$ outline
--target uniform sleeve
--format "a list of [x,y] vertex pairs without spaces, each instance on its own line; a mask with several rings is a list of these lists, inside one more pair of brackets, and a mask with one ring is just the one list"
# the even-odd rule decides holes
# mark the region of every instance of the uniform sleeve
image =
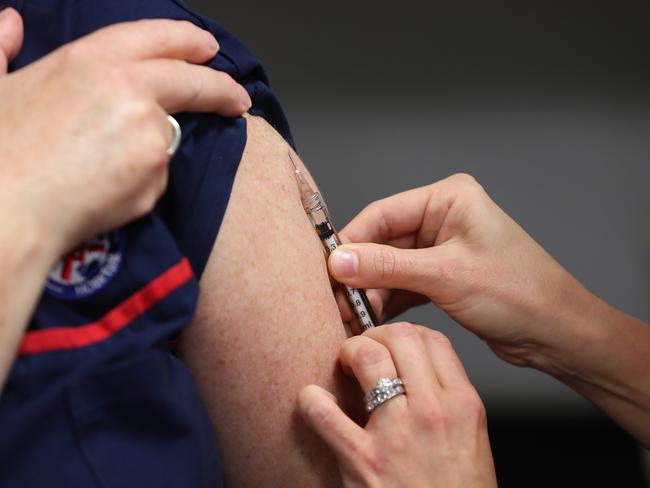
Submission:
[[[235,176],[246,142],[246,120],[242,118],[226,118],[211,114],[184,113],[176,116],[183,130],[182,145],[170,164],[170,181],[168,189],[156,208],[156,215],[163,220],[175,238],[181,251],[189,260],[196,275],[200,277],[210,254],[226,210]],[[166,18],[190,21],[214,34],[220,45],[220,53],[206,65],[218,70],[226,72],[246,88],[253,102],[250,113],[265,118],[293,147],[293,141],[287,121],[278,101],[271,91],[267,77],[259,60],[252,55],[244,45],[228,32],[210,20],[191,11],[183,2],[175,0],[138,0],[116,2],[112,0],[86,0],[74,2],[72,26],[75,30],[74,37],[79,37],[112,23],[149,18]]]

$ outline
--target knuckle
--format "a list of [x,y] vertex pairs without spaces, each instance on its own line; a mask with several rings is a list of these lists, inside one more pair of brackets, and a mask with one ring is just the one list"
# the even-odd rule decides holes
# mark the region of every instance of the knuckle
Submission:
[[413,407],[413,415],[415,419],[417,419],[418,424],[424,428],[431,430],[437,430],[442,428],[450,423],[450,415],[448,411],[442,407],[437,397],[432,396],[422,398],[422,401]]
[[160,170],[161,168],[165,168],[169,160],[169,156],[167,153],[169,142],[162,135],[159,131],[153,131],[155,132],[150,138],[148,145],[151,156],[151,168],[154,170]]
[[487,427],[487,412],[483,402],[479,395],[471,384],[467,383],[466,385],[454,389],[451,398],[452,405],[450,405],[453,409],[453,417],[456,423],[464,425],[473,425],[480,429]]
[[145,97],[139,97],[140,87],[140,81],[134,70],[128,69],[123,65],[114,65],[102,71],[99,84],[112,92],[120,95],[120,97],[131,97],[137,99],[135,100],[129,100],[129,105],[137,105],[137,100]]
[[[187,20],[180,20],[176,21],[173,21],[176,26],[180,29],[184,30],[185,31],[189,34],[190,33],[200,33],[201,29],[191,22]],[[161,28],[163,27],[167,28],[167,24],[163,26],[161,23]]]
[[379,208],[379,201],[374,201],[370,203],[366,205],[366,206],[363,210],[364,213],[373,214],[377,212]]
[[129,131],[136,134],[136,137],[130,137],[127,143],[127,146],[133,156],[129,162],[130,170],[135,174],[141,174],[148,178],[159,178],[161,170],[165,170],[170,157],[167,153],[169,142],[163,133],[160,128],[160,124],[150,123],[143,122],[143,115],[130,115],[128,121],[123,124],[123,127],[127,127]]
[[226,74],[222,74],[226,79],[226,88],[229,98],[230,102],[234,104],[239,104],[240,102],[239,86],[237,82],[230,76]]
[[424,333],[427,339],[433,342],[439,343],[451,346],[452,345],[450,339],[444,334],[437,330],[429,329],[425,329]]
[[95,50],[93,44],[87,39],[82,39],[68,44],[62,47],[59,53],[61,57],[61,63],[70,64],[82,63],[94,58],[94,52]]
[[380,247],[373,258],[373,268],[376,275],[384,280],[390,280],[395,276],[397,268],[397,260],[394,252],[386,248]]
[[457,400],[461,411],[465,412],[465,415],[472,419],[476,420],[480,423],[486,422],[487,418],[487,415],[485,407],[480,397],[474,388],[470,385],[469,385],[460,392]]
[[370,369],[386,361],[389,357],[388,350],[382,345],[373,341],[371,342],[365,342],[359,345],[355,355],[353,356],[352,361],[354,366],[359,369]]
[[315,424],[320,426],[326,430],[331,430],[333,423],[333,417],[334,413],[333,410],[329,404],[324,402],[312,402],[309,407],[307,412],[309,417]]
[[188,90],[187,99],[185,102],[187,106],[191,106],[197,102],[200,99],[205,87],[203,77],[200,71],[189,72],[189,65],[183,61],[178,61],[176,64],[179,74],[183,75],[184,83]]
[[483,402],[481,401],[475,407],[475,417],[479,426],[482,427],[487,427],[488,421],[487,415],[487,411]]
[[480,184],[472,175],[465,173],[456,173],[451,178],[458,186],[462,191],[471,194],[475,194],[483,191],[483,188]]
[[158,127],[160,126],[159,121],[160,113],[153,103],[141,98],[135,98],[128,101],[125,105],[125,121],[128,125],[132,125],[136,129],[141,131],[146,129],[149,134],[147,140],[150,144],[154,144],[162,138]]
[[475,405],[474,412],[474,416],[479,426],[484,427],[482,426],[487,426],[487,411],[482,401]]
[[157,126],[160,124],[161,118],[166,114],[158,104],[152,98],[141,96],[131,96],[128,102],[128,105],[134,118],[135,118],[143,123]]
[[384,326],[389,339],[397,339],[406,338],[419,337],[419,333],[415,325],[407,322],[400,322],[402,323],[397,323]]
[[467,173],[457,173],[451,176],[451,178],[456,182],[463,185],[467,185],[469,186],[478,184],[477,180],[471,175]]
[[[168,45],[170,41],[169,30],[171,26],[168,21],[161,19],[143,19],[139,21],[140,23],[141,31],[146,34],[147,37],[159,52],[163,51]],[[176,25],[180,25],[186,21],[181,21]]]
[[467,173],[457,173],[451,176],[451,178],[453,181],[460,185],[467,186],[471,186],[478,185],[478,181],[471,175]]

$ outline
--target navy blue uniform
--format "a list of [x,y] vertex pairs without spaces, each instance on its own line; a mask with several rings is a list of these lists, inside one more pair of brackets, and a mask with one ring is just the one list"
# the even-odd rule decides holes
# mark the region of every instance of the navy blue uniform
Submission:
[[[193,380],[186,368],[168,350],[168,341],[190,322],[197,303],[199,279],[219,230],[246,139],[246,121],[242,118],[223,118],[210,114],[182,114],[177,117],[183,128],[183,144],[170,165],[170,186],[153,213],[119,230],[105,233],[83,244],[62,259],[52,271],[0,400],[0,487],[212,487],[221,485],[221,473],[210,422],[200,401]],[[263,116],[290,142],[289,128],[258,61],[227,31],[191,11],[179,0],[17,0],[1,2],[18,8],[25,22],[25,44],[10,70],[17,70],[68,42],[109,24],[145,18],[165,18],[188,20],[214,33],[222,50],[208,65],[230,74],[248,90],[254,103],[250,113]]]

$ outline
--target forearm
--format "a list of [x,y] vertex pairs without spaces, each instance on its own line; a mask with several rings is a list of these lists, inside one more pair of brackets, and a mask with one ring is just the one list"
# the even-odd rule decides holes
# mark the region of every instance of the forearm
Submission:
[[45,250],[43,245],[46,241],[40,238],[34,226],[30,226],[25,220],[17,218],[16,207],[1,204],[0,217],[2,224],[0,230],[0,390],[3,386],[14,359],[25,329],[42,289],[44,281],[53,262],[52,253]]
[[618,311],[590,293],[575,282],[567,293],[570,298],[559,311],[555,312],[556,322],[548,325],[552,330],[552,338],[530,359],[533,366],[557,378],[601,408],[620,425],[646,446],[650,446],[650,327],[642,321]]

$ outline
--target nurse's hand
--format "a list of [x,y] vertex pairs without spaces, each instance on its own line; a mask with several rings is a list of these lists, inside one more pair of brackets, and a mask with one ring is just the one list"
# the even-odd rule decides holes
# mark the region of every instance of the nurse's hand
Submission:
[[[516,365],[529,366],[552,375],[600,407],[627,431],[646,446],[650,447],[650,376],[647,369],[650,352],[650,326],[612,307],[585,289],[489,198],[481,186],[468,175],[456,175],[442,181],[375,202],[360,213],[342,232],[343,241],[360,243],[342,246],[329,258],[329,269],[334,278],[351,286],[389,289],[369,291],[369,299],[383,319],[396,315],[415,304],[430,300],[445,311],[460,324],[485,339],[498,356]],[[340,301],[343,320],[352,320],[352,314],[344,303]]]
[[[164,20],[147,20],[111,26],[67,45],[27,67],[0,78],[0,210],[11,215],[26,233],[39,234],[54,259],[82,240],[99,232],[117,227],[150,211],[166,186],[168,154],[173,132],[166,114],[182,111],[216,112],[225,116],[239,116],[250,107],[250,99],[245,90],[226,74],[198,65],[213,58],[218,50],[218,43],[211,34],[187,22]],[[6,72],[7,61],[19,50],[22,38],[22,23],[15,9],[0,11],[0,69]]]
[[[499,356],[517,365],[530,364],[539,349],[553,346],[571,326],[571,321],[558,320],[588,306],[590,296],[578,282],[574,279],[519,226],[494,203],[480,185],[469,175],[455,175],[434,184],[404,192],[373,203],[361,212],[341,233],[343,241],[355,243],[342,246],[329,258],[329,270],[335,279],[351,286],[365,288],[387,288],[391,291],[369,291],[369,299],[383,320],[393,317],[410,307],[430,300],[445,311],[460,324],[485,339]],[[342,304],[343,319],[351,318],[350,311]]]
[[403,323],[383,326],[347,340],[341,348],[340,361],[345,372],[356,377],[363,391],[367,392],[375,386],[380,378],[402,378],[406,392],[387,401],[372,412],[366,425],[362,428],[344,414],[331,394],[316,385],[305,386],[299,397],[299,407],[304,418],[333,450],[337,457],[345,487],[374,487],[481,488],[496,487],[496,480],[488,436],[485,410],[477,393],[470,383],[460,362],[448,340],[440,333],[419,326]]
[[136,22],[109,27],[65,46],[25,68],[6,76],[7,65],[20,49],[23,33],[22,19],[14,9],[0,11],[0,223],[0,370],[1,389],[48,272],[59,257],[82,240],[99,232],[117,227],[150,211],[166,186],[168,153],[173,134],[166,113],[181,111],[214,111],[227,116],[240,115],[250,107],[250,97],[228,76],[197,64],[208,61],[217,53],[218,44],[212,35],[186,22],[158,20]]

